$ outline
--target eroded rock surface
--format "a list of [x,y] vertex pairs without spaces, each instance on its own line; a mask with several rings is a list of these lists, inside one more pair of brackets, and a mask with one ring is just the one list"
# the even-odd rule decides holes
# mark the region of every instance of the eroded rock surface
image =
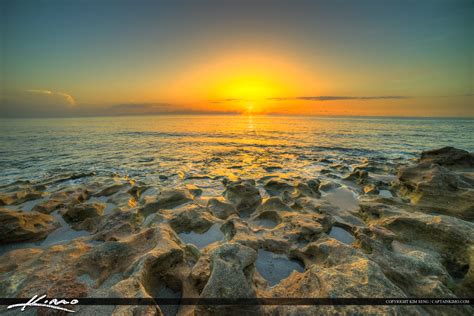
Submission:
[[[350,298],[365,297],[400,298],[411,297],[461,298],[474,296],[474,188],[472,154],[451,147],[423,153],[420,160],[369,158],[365,159],[332,157],[314,161],[323,166],[309,176],[281,174],[285,165],[268,165],[265,170],[272,173],[256,181],[237,177],[197,175],[190,171],[159,177],[160,185],[114,176],[101,178],[94,175],[54,177],[43,182],[20,181],[1,188],[0,233],[0,297],[30,297],[44,292],[49,296],[166,298],[197,297],[205,298],[340,297]],[[472,315],[474,311],[470,306],[286,306],[270,305],[231,306],[205,305],[161,306],[157,304],[133,306],[76,306],[76,315],[309,315],[319,314],[340,315],[366,314],[409,315]],[[73,237],[42,244],[42,240],[52,238],[57,228]],[[236,173],[246,169],[242,164],[231,168]],[[69,181],[78,181],[63,187]]]
[[0,234],[0,243],[8,243],[26,241],[34,241],[44,239],[47,235],[58,227],[58,224],[52,216],[36,212],[26,213],[13,211],[2,208],[0,210],[0,221],[1,225]]

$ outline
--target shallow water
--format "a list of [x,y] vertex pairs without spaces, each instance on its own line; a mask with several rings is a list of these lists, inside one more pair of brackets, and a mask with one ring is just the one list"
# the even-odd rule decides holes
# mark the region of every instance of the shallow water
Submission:
[[305,267],[299,262],[295,260],[290,260],[284,255],[275,253],[261,249],[258,249],[258,257],[255,263],[256,268],[259,273],[267,280],[270,286],[273,286],[277,284],[282,280],[286,278],[294,271],[303,272]]
[[336,226],[333,226],[330,231],[328,235],[333,238],[337,240],[347,244],[351,244],[353,243],[355,239],[353,235],[344,229]]
[[[316,160],[323,157],[337,161],[344,158],[363,157],[409,158],[418,155],[420,151],[449,145],[473,151],[474,120],[460,119],[418,119],[327,117],[233,116],[148,116],[144,117],[115,117],[44,119],[0,119],[0,185],[19,180],[36,180],[68,173],[85,173],[93,171],[98,175],[111,175],[127,176],[150,183],[174,182],[199,177],[206,179],[218,176],[257,178],[272,172],[312,176],[322,168]],[[83,182],[82,177],[61,183],[68,186]]]
[[212,243],[223,239],[224,235],[220,229],[220,225],[215,224],[209,228],[206,232],[202,233],[198,233],[193,231],[189,232],[183,232],[178,234],[179,237],[183,242],[192,244],[199,248],[203,248]]
[[347,210],[349,211],[357,209],[358,202],[357,201],[357,196],[349,188],[345,187],[339,187],[332,190],[328,193],[322,196],[322,198],[328,201],[330,204],[343,210]]

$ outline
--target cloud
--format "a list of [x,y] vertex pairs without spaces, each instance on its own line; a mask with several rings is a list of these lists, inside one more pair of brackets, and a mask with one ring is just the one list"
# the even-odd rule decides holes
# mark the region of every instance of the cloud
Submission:
[[167,111],[171,110],[176,107],[171,104],[163,103],[124,103],[122,104],[116,104],[109,106],[109,109],[113,111],[120,112],[146,112],[163,111]]
[[276,101],[295,100],[299,100],[320,101],[324,101],[347,100],[376,100],[399,99],[408,99],[413,97],[405,96],[300,96],[298,97],[280,97],[268,98],[268,100]]
[[107,107],[105,112],[109,115],[142,115],[165,114],[239,114],[238,112],[232,111],[212,111],[199,109],[195,109],[187,107],[181,105],[165,103],[125,103],[121,104],[115,104]]
[[64,98],[67,103],[68,104],[72,106],[76,105],[76,102],[74,98],[70,94],[62,92],[54,92],[50,90],[32,89],[28,89],[30,90],[25,90],[30,93],[43,95],[58,96]]

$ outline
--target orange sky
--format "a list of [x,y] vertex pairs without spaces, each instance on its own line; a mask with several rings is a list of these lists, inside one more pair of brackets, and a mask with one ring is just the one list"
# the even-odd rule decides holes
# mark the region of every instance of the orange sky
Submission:
[[1,63],[0,117],[27,116],[121,115],[132,114],[191,113],[295,114],[308,115],[445,116],[474,116],[473,43],[473,2],[424,0],[411,4],[395,1],[382,2],[369,0],[333,2],[329,1],[260,1],[243,2],[239,1],[126,1],[114,2],[98,0],[85,6],[82,2],[1,2],[5,13],[0,26],[4,32]]

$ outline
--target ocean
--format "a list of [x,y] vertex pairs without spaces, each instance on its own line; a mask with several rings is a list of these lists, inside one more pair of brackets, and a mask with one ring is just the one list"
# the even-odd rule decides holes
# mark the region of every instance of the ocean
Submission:
[[452,146],[470,151],[474,151],[474,120],[464,119],[379,118],[367,117],[294,117],[272,116],[164,116],[155,116],[31,119],[4,119],[0,121],[0,167],[2,171],[0,184],[4,185],[20,180],[38,180],[63,174],[78,173],[112,174],[142,180],[153,183],[167,179],[200,178],[220,176],[257,177],[277,169],[290,174],[305,177],[318,170],[320,158],[339,159],[360,157],[389,159],[396,160],[417,157],[421,151],[446,146]]

